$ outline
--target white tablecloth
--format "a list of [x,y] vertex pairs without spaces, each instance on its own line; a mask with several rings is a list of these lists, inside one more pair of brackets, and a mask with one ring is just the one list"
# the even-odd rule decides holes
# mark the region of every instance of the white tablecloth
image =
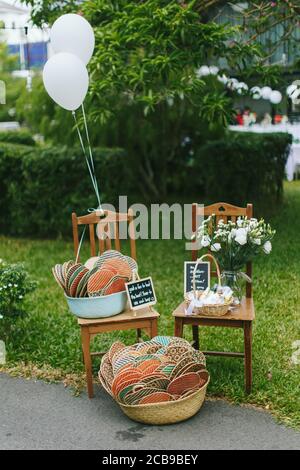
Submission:
[[283,124],[264,126],[257,124],[248,127],[246,126],[240,126],[236,125],[232,126],[229,126],[230,130],[242,132],[267,133],[285,132],[289,133],[293,135],[293,141],[288,159],[286,166],[286,174],[289,181],[293,180],[297,167],[300,166],[300,124]]

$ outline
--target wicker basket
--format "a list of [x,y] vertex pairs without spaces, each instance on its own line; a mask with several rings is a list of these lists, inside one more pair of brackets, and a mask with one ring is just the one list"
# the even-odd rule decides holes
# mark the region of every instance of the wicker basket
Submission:
[[140,405],[125,405],[119,402],[118,403],[120,407],[126,416],[135,421],[142,423],[156,425],[160,425],[177,423],[188,419],[196,414],[202,406],[204,401],[209,380],[209,378],[205,385],[190,396],[174,401],[160,403]]
[[101,373],[99,369],[98,376],[99,380],[101,384],[104,389],[109,395],[113,397],[113,396],[112,392],[110,388],[104,379],[104,378]]
[[[193,316],[202,315],[212,317],[219,317],[225,315],[228,311],[230,306],[230,302],[229,303],[207,305],[199,307],[194,307]],[[218,280],[218,285],[221,286],[221,275],[219,266],[214,256],[210,254],[206,254],[198,259],[194,270],[193,281],[193,294],[196,299],[196,285],[195,276],[198,265],[204,258],[209,258],[214,262],[216,269]],[[190,303],[190,299],[185,295],[185,300]]]

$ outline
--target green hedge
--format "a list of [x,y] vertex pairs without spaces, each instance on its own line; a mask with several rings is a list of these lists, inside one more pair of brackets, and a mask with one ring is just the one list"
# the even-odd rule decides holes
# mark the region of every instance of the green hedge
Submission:
[[288,157],[292,136],[285,133],[263,134],[228,132],[224,139],[208,143],[199,149],[196,155],[193,166],[203,184],[204,196],[207,202],[224,201],[234,204],[244,204],[251,201],[264,209],[280,201],[283,189],[283,182],[285,175],[285,165]]
[[[71,235],[71,214],[74,210],[79,214],[86,213],[88,208],[95,207],[96,201],[84,158],[80,149],[70,149],[66,147],[44,149],[5,144],[0,144],[0,232],[4,234],[43,237],[50,237],[62,235]],[[126,180],[126,159],[123,149],[114,149],[99,148],[94,150],[95,167],[104,202],[116,204],[118,195],[127,193]]]
[[[81,149],[64,147],[43,148],[0,143],[0,232],[12,235],[47,237],[71,234],[71,212],[84,213],[91,207],[95,207],[96,201],[86,165]],[[168,185],[176,195],[176,200],[188,202],[192,199],[207,203],[221,200],[240,205],[251,202],[265,213],[281,200],[286,161],[292,139],[289,134],[276,134],[228,133],[224,138],[203,145],[195,154],[192,160],[177,158],[168,175]],[[95,165],[103,201],[117,205],[119,195],[125,194],[129,196],[129,203],[141,201],[141,193],[138,189],[139,173],[137,167],[130,163],[123,149],[98,148],[94,150]]]
[[30,132],[23,130],[19,130],[21,131],[0,131],[0,142],[11,143],[19,144],[24,145],[35,146],[35,141],[32,136]]

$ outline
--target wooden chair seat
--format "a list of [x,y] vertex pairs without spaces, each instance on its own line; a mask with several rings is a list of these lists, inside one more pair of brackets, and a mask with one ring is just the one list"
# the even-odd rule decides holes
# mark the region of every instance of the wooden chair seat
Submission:
[[200,315],[186,316],[185,311],[187,305],[185,301],[184,301],[174,310],[173,315],[175,317],[184,318],[186,324],[191,320],[192,325],[197,319],[206,320],[210,323],[211,321],[216,322],[230,322],[253,321],[255,318],[255,310],[254,305],[253,298],[249,298],[243,297],[240,305],[229,311],[222,317],[210,317],[206,315]]
[[87,325],[91,326],[102,325],[102,326],[113,325],[134,321],[136,322],[144,320],[156,319],[159,318],[159,313],[149,308],[144,308],[139,310],[135,311],[128,309],[118,315],[111,317],[106,318],[92,319],[78,318],[78,324],[81,326],[87,326]]

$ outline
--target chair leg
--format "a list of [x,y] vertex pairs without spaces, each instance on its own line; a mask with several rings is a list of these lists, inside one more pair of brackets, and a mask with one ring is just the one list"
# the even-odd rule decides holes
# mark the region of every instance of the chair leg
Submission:
[[183,319],[178,317],[175,317],[175,331],[174,333],[176,337],[182,337],[183,335]]
[[137,343],[141,342],[142,332],[142,331],[139,327],[137,330]]
[[158,335],[158,326],[157,319],[151,321],[150,334],[150,338],[152,338]]
[[193,347],[197,350],[199,350],[199,329],[198,325],[192,325],[193,341]]
[[247,394],[251,393],[252,387],[252,322],[250,321],[245,321],[244,324],[244,340],[245,362],[245,390]]
[[89,398],[93,398],[94,396],[93,386],[92,371],[92,364],[90,350],[90,336],[88,327],[81,327],[81,334],[82,346],[84,361],[85,368],[86,372],[87,388]]

